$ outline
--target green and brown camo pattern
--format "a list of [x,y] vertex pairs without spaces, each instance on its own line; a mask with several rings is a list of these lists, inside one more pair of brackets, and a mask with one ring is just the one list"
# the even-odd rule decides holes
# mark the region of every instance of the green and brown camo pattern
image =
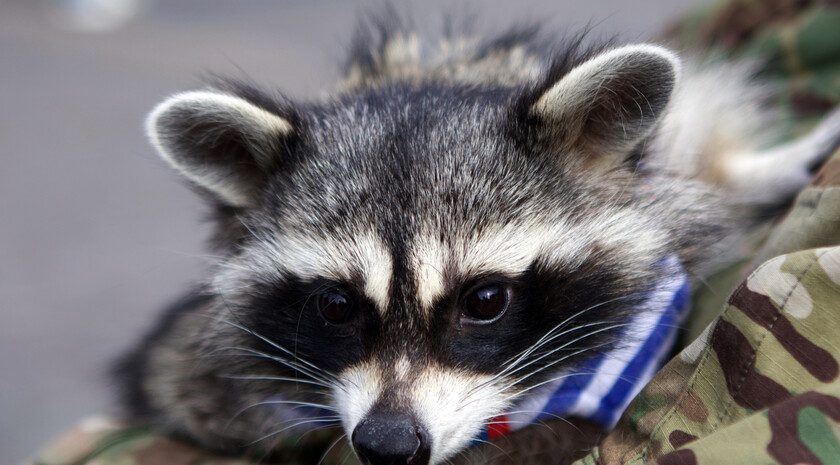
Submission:
[[[748,268],[756,270],[735,289],[724,306],[714,298],[699,296],[713,316],[700,311],[693,314],[696,339],[655,376],[624,414],[616,429],[576,465],[658,464],[665,465],[774,464],[840,464],[840,247],[829,247],[840,244],[840,151],[836,152],[798,196],[790,213],[774,228]],[[782,138],[804,131],[820,113],[840,103],[840,0],[738,0],[719,2],[683,20],[670,30],[666,38],[679,47],[707,46],[724,48],[734,55],[766,58],[768,75],[781,84],[780,102],[796,122]],[[163,436],[145,427],[89,419],[46,447],[30,465],[250,465],[264,461],[222,457]],[[356,463],[345,441],[333,445],[335,432],[325,431],[317,438],[284,446],[283,465]],[[727,273],[713,292],[727,294],[740,280],[741,265]]]
[[637,397],[616,428],[600,445],[596,452],[579,463],[622,464],[658,463],[662,465],[745,464],[840,464],[840,290],[840,246],[802,251],[774,258],[762,264],[730,297],[722,313],[709,329],[663,368]]

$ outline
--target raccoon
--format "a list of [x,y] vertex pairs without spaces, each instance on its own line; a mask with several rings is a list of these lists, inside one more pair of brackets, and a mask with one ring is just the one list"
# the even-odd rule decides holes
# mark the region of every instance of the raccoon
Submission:
[[[299,103],[241,82],[223,81],[207,89],[174,94],[155,108],[147,120],[148,135],[160,155],[205,197],[215,213],[214,262],[208,274],[121,363],[118,371],[128,411],[156,427],[209,449],[249,456],[278,458],[279,443],[325,426],[340,425],[358,458],[365,464],[437,464],[462,458],[488,420],[510,408],[530,390],[580,366],[588,357],[621,343],[623,325],[658,284],[666,257],[676,257],[693,284],[732,259],[732,253],[769,210],[783,205],[807,183],[814,168],[837,144],[840,120],[835,113],[807,137],[769,149],[779,117],[765,104],[773,88],[753,82],[754,65],[685,57],[653,43],[585,45],[583,37],[552,41],[534,29],[519,29],[490,38],[445,38],[428,49],[407,29],[382,27],[358,34],[336,93],[322,99]],[[508,440],[497,463],[556,463],[563,458]],[[548,422],[555,433],[566,423]],[[537,441],[550,452],[551,439]]]

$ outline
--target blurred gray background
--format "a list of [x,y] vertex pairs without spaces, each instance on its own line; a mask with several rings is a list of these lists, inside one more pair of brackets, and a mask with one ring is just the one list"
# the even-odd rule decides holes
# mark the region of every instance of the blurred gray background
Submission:
[[[315,98],[337,78],[337,68],[359,13],[382,3],[332,0],[239,1],[227,0],[160,0],[143,3],[130,0],[0,0],[0,207],[0,464],[20,464],[43,444],[87,414],[115,412],[105,367],[151,324],[158,310],[202,274],[203,205],[151,151],[141,126],[147,110],[169,93],[201,86],[201,76],[210,72],[251,77],[255,82],[280,88],[293,98]],[[443,0],[409,2],[393,0],[398,9],[410,11],[420,30],[436,30],[443,10],[478,13],[478,28],[491,30],[514,21],[545,20],[549,29],[580,28],[591,22],[595,35],[616,35],[627,40],[643,40],[703,0],[576,1],[562,0],[474,1],[464,4]]]

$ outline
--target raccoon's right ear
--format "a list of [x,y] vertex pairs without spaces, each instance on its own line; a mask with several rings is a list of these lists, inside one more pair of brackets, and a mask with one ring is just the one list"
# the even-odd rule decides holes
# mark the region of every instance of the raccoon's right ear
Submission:
[[610,162],[624,157],[651,133],[664,113],[677,83],[680,67],[679,58],[672,52],[658,45],[640,44],[620,47],[599,53],[584,61],[555,80],[550,79],[536,97],[529,97],[527,117],[538,120],[552,142],[564,148],[579,148],[592,155],[595,162]]
[[294,132],[292,124],[286,119],[240,97],[215,91],[192,91],[174,95],[158,105],[150,114],[146,123],[148,135],[163,159],[185,177],[212,193],[224,204],[235,207],[248,207],[253,205],[256,199],[256,191],[262,186],[284,143]]

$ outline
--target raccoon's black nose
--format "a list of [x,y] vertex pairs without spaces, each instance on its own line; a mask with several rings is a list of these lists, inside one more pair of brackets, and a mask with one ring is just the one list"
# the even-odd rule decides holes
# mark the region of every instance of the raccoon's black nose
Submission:
[[353,446],[358,456],[365,465],[427,465],[430,459],[431,447],[429,437],[425,431],[412,415],[375,407],[355,428],[352,435]]

